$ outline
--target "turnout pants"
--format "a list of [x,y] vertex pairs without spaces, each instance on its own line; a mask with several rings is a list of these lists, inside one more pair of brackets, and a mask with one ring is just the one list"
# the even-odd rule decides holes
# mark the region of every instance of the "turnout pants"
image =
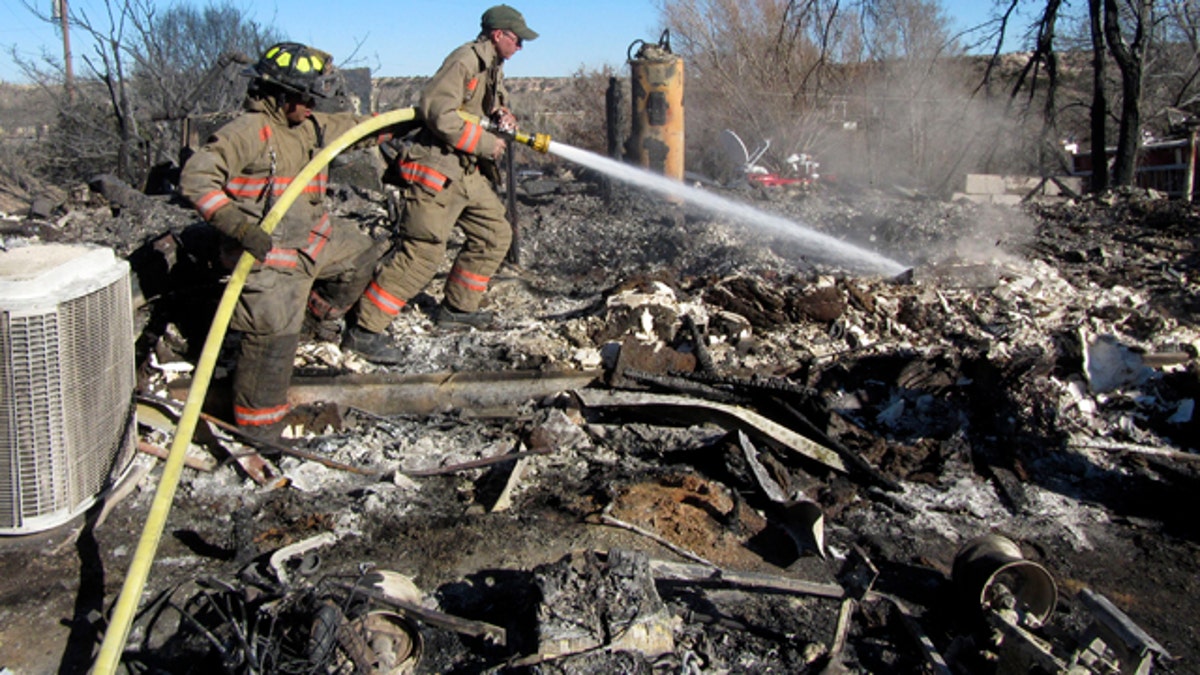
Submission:
[[411,298],[421,291],[433,278],[444,257],[448,240],[454,225],[461,227],[465,235],[465,241],[454,262],[444,286],[444,303],[455,309],[468,312],[476,311],[493,275],[503,262],[512,240],[512,229],[505,217],[505,207],[489,181],[477,171],[471,171],[436,194],[415,186],[406,188],[406,206],[399,249],[370,284],[358,305],[357,324],[370,332],[382,332]]
[[273,248],[264,263],[256,263],[248,277],[231,322],[231,328],[243,332],[238,361],[233,379],[235,422],[240,426],[263,429],[277,429],[290,410],[287,400],[294,358],[306,310],[315,314],[317,319],[336,318],[344,314],[362,293],[380,256],[379,246],[350,223],[339,223],[336,227],[327,215],[312,230],[304,248]]

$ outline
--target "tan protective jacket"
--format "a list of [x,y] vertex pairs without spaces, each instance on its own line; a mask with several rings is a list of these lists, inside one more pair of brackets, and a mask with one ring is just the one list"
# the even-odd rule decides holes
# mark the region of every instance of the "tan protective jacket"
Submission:
[[401,157],[399,164],[400,175],[411,184],[420,186],[432,193],[440,192],[449,182],[459,179],[465,171],[474,169],[479,163],[490,163],[498,138],[475,123],[465,120],[458,114],[459,110],[485,120],[496,110],[507,105],[507,93],[503,87],[502,61],[491,43],[484,37],[457,48],[447,57],[433,78],[423,90],[419,107],[425,125],[415,141]]
[[[289,125],[281,107],[269,98],[247,98],[244,113],[215,132],[184,165],[179,189],[195,206],[203,218],[231,237],[246,222],[257,224],[321,147],[334,140],[364,119],[351,113],[313,113],[312,118],[294,127]],[[329,227],[324,198],[329,176],[326,168],[311,180],[272,233],[275,248],[270,255],[290,255],[286,249],[304,251],[322,243],[321,228]]]

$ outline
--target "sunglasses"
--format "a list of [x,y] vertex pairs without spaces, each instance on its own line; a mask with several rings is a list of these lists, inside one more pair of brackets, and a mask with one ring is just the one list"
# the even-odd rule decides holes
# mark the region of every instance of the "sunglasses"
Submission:
[[300,104],[310,108],[315,107],[316,103],[315,97],[311,95],[290,92],[286,95],[285,99],[287,103]]
[[509,39],[513,41],[518,48],[521,48],[523,45],[523,39],[511,31],[503,31],[503,33],[509,37]]

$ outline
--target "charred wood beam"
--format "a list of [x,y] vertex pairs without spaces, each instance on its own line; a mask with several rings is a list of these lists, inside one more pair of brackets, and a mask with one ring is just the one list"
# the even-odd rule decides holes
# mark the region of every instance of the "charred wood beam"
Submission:
[[628,380],[639,384],[673,393],[694,396],[709,400],[732,405],[744,405],[749,403],[749,399],[729,391],[720,389],[679,375],[664,375],[635,370],[626,370],[623,374]]
[[769,394],[773,395],[788,394],[800,397],[807,402],[817,400],[818,394],[814,389],[785,380],[777,378],[766,378],[758,376],[747,378],[724,376],[714,374],[696,373],[686,376],[690,379],[716,386],[727,388],[751,396],[762,394]]
[[[383,373],[319,376],[296,375],[292,380],[288,395],[291,405],[331,403],[367,411],[375,415],[428,414],[456,410],[516,408],[527,401],[587,386],[596,381],[601,374],[596,371],[501,371],[497,372],[469,372],[411,375]],[[205,407],[210,410],[227,410],[229,391],[212,386]],[[191,380],[180,379],[170,384],[172,398],[186,399]]]

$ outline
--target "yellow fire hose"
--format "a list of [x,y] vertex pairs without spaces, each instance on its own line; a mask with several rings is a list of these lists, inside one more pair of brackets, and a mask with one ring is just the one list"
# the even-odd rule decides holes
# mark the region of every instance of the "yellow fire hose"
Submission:
[[[192,439],[228,325],[254,259],[249,253],[243,253],[230,278],[218,307],[196,368],[193,381],[140,539],[113,611],[92,671],[98,675],[109,675],[115,672],[129,634],[133,617],[138,605],[165,526],[184,464],[185,452]],[[262,221],[261,227],[270,234],[288,209],[312,179],[331,162],[333,158],[358,141],[387,127],[417,119],[415,108],[405,108],[378,115],[353,127],[320,152],[302,169]]]

